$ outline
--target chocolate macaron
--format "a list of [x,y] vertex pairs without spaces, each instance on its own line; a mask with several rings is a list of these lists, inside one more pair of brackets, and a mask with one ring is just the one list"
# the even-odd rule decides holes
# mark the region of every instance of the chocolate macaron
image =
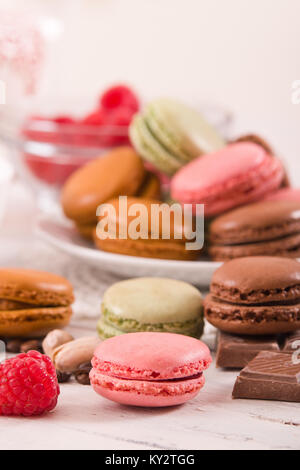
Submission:
[[263,256],[265,257],[251,257],[235,259],[224,264],[214,273],[210,288],[210,293],[206,298],[204,304],[206,319],[217,328],[228,333],[243,335],[270,335],[286,333],[300,329],[300,265],[298,261],[286,258]]
[[209,231],[209,253],[212,259],[218,261],[224,261],[235,258],[249,256],[272,255],[295,258],[300,257],[300,201],[262,201],[233,210],[217,218],[211,223]]
[[19,337],[39,337],[43,336],[53,329],[65,327],[69,322],[72,314],[71,305],[74,299],[72,286],[67,280],[62,277],[50,273],[21,269],[10,269],[2,268],[0,271],[0,337],[4,338]]

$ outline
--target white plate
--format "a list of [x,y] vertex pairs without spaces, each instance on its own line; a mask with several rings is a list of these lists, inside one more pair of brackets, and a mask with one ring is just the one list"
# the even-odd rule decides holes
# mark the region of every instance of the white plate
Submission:
[[168,277],[186,281],[201,286],[208,286],[214,272],[222,263],[207,261],[179,261],[145,258],[128,256],[110,253],[98,250],[91,244],[82,240],[73,227],[68,221],[43,216],[38,220],[37,229],[37,233],[41,239],[53,246],[69,254],[103,270],[126,277],[153,276]]

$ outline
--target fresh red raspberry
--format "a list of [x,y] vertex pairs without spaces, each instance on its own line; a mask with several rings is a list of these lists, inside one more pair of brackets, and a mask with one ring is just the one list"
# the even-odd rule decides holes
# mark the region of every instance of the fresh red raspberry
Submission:
[[0,364],[0,415],[8,416],[12,415],[17,416],[21,415],[28,416],[39,415],[54,409],[57,403],[58,395],[60,393],[55,369],[49,357],[43,355],[36,351],[30,351],[26,354],[21,354]]
[[123,126],[128,127],[130,124],[133,117],[135,113],[132,109],[124,108],[119,108],[112,112],[109,117],[107,123],[110,125],[118,126],[122,127]]
[[72,117],[65,115],[60,115],[62,116],[57,116],[52,119],[52,121],[59,125],[74,124],[75,122],[75,121]]
[[111,111],[117,108],[122,107],[129,108],[136,112],[139,110],[140,105],[137,97],[129,87],[123,85],[119,85],[110,88],[106,91],[105,91],[101,97],[100,102],[101,107],[106,110]]
[[100,126],[106,124],[106,119],[107,119],[104,112],[101,110],[96,110],[85,117],[81,122],[81,124],[85,125],[94,126]]

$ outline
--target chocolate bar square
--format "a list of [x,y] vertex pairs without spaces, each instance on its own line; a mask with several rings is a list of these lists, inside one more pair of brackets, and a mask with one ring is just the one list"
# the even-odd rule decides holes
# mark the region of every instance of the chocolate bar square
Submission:
[[294,355],[290,354],[265,351],[258,354],[240,373],[236,381],[233,391],[233,398],[239,398],[263,400],[272,400],[292,402],[300,402],[300,362],[294,360]]
[[222,332],[218,332],[218,343],[216,361],[216,367],[241,369],[245,367],[251,360],[255,358],[258,353],[265,350],[270,351],[279,352],[280,350],[276,336],[261,337],[257,336],[238,336]]

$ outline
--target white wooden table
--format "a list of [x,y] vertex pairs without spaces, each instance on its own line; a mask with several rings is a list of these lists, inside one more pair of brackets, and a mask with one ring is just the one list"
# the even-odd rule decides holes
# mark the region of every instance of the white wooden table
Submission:
[[[0,449],[106,449],[113,450],[152,449],[156,450],[213,449],[300,449],[300,404],[261,401],[239,400],[232,400],[231,395],[237,373],[217,370],[213,364],[206,374],[207,383],[204,388],[194,400],[180,407],[160,409],[143,409],[126,407],[107,401],[96,394],[90,387],[80,385],[74,382],[62,385],[58,406],[51,414],[37,418],[10,418],[0,417]],[[9,214],[12,225],[4,227],[0,233],[0,266],[9,262],[17,267],[16,244],[26,251],[30,243],[34,243],[34,239],[25,233],[30,225],[28,212],[24,211],[24,202],[18,212]],[[75,319],[69,329],[76,337],[95,332],[96,318],[87,321]],[[22,225],[21,212],[26,222]],[[24,233],[20,232],[20,227],[24,227]],[[17,232],[18,238],[13,240]]]
[[[83,386],[73,382],[61,385],[61,393],[58,406],[53,412],[45,416],[36,418],[0,418],[1,437],[0,442],[0,449],[81,449],[138,450],[143,449],[161,450],[210,449],[239,450],[300,449],[300,404],[244,400],[232,400],[231,393],[237,373],[217,370],[213,364],[206,374],[206,385],[195,399],[183,406],[161,409],[141,409],[122,406],[111,402],[99,396],[88,386]],[[76,322],[69,330],[76,336],[91,334],[95,327],[94,321]]]

